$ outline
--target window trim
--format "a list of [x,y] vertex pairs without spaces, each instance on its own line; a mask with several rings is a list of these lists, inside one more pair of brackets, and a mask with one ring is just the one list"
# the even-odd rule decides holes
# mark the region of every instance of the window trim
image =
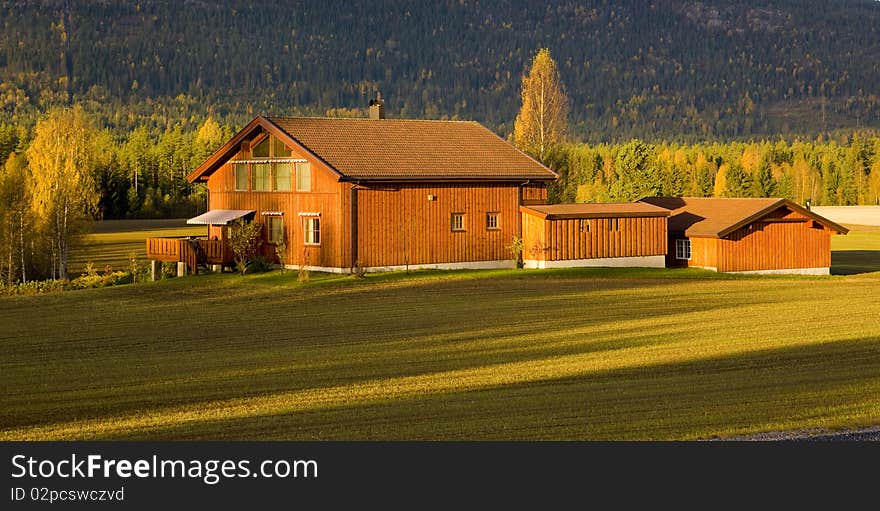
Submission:
[[[303,216],[303,242],[305,246],[320,246],[323,240],[321,234],[320,216]],[[313,233],[317,232],[318,236],[318,242],[309,242],[309,236],[310,230],[308,225],[313,225],[312,222],[317,222],[317,229],[312,228],[311,232]],[[313,234],[312,238],[314,238]]]
[[289,180],[295,179],[295,162],[276,162],[278,161],[270,163],[270,183],[271,191],[276,192],[284,193],[288,193],[293,191],[293,183],[291,183],[287,190],[279,190],[277,186],[278,181],[277,178],[277,171],[278,165],[289,164],[292,166],[291,171],[291,175],[289,176]]
[[[486,213],[486,230],[491,231],[496,231],[501,230],[500,221],[500,212],[496,211],[491,211]],[[494,218],[495,226],[490,226],[489,218]]]
[[[452,212],[450,218],[450,226],[452,232],[466,232],[466,227],[465,212]],[[460,218],[460,226],[456,229],[456,218]]]
[[[675,241],[675,258],[678,260],[691,260],[692,254],[691,240],[686,238],[676,238]],[[686,253],[687,257],[683,257]]]

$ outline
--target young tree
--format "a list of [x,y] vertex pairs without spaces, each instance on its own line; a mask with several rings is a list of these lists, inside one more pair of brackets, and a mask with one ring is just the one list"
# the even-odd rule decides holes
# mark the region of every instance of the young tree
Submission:
[[71,237],[95,209],[100,198],[94,176],[95,157],[93,148],[97,132],[88,116],[80,106],[54,110],[36,125],[35,137],[26,153],[32,181],[32,208],[51,240],[52,251],[53,277],[66,278]]
[[567,129],[568,101],[555,61],[551,58],[549,49],[542,48],[534,58],[529,72],[522,80],[522,105],[514,123],[513,141],[516,146],[543,162],[550,147],[562,141]]
[[246,222],[240,219],[234,222],[228,229],[228,242],[230,247],[233,252],[236,266],[242,276],[247,272],[247,264],[256,254],[261,242],[261,238],[262,224],[255,222]]
[[31,234],[25,232],[29,226],[29,202],[27,182],[27,165],[26,158],[21,154],[12,153],[0,170],[0,277],[10,283],[20,280],[25,283],[27,279],[26,245],[25,240]]

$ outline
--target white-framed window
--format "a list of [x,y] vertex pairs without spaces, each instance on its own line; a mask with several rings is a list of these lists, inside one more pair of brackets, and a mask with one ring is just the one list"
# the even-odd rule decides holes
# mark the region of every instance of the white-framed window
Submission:
[[285,242],[283,216],[277,215],[273,215],[271,216],[266,216],[268,235],[268,242],[272,244],[281,244]]
[[320,217],[304,217],[304,243],[307,245],[320,245],[321,241],[320,230]]
[[579,228],[580,232],[590,232],[591,230],[591,223],[590,219],[580,219],[579,222]]
[[683,260],[691,260],[691,243],[689,239],[675,239],[675,255],[676,259]]
[[275,163],[273,166],[273,190],[276,191],[287,192],[291,191],[292,179],[292,175],[293,163]]
[[311,179],[310,164],[307,162],[297,162],[295,166],[296,170],[296,190],[300,192],[307,192],[311,190]]
[[486,226],[487,230],[500,230],[499,217],[499,212],[488,212],[486,216]]
[[465,231],[465,213],[451,213],[451,231]]
[[233,163],[234,183],[235,191],[248,191],[248,165],[245,163]]
[[251,165],[252,173],[252,184],[251,189],[254,191],[271,191],[270,172],[270,164],[266,163],[256,163]]

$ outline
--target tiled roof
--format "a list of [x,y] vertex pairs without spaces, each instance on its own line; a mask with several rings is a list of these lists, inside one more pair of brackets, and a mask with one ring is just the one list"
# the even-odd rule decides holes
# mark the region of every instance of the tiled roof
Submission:
[[835,231],[845,233],[847,230],[825,218],[809,211],[788,200],[779,198],[738,198],[648,197],[640,201],[671,210],[668,226],[669,232],[681,232],[688,236],[705,237],[723,237],[731,232],[768,214],[784,206],[796,211],[825,225]]
[[669,211],[664,208],[645,203],[637,202],[635,203],[561,204],[549,205],[537,205],[523,206],[521,210],[546,219],[565,219],[588,218],[619,217],[664,217],[669,215]]
[[527,179],[550,180],[556,177],[553,172],[476,122],[419,120],[267,117],[268,120],[345,177],[351,179]]

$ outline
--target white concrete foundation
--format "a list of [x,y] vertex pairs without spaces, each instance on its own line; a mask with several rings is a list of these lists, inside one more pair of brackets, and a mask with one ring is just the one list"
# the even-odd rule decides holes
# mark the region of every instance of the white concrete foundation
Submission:
[[187,275],[187,264],[184,262],[177,262],[177,275],[178,277],[182,277]]
[[744,271],[728,272],[726,273],[741,274],[773,275],[830,275],[830,267],[818,267],[816,268],[781,269],[756,270],[750,271]]
[[155,260],[151,260],[151,280],[154,281],[160,280],[162,275],[162,265],[161,261]]
[[[515,264],[513,260],[495,260],[493,261],[479,261],[452,263],[418,264],[408,265],[398,265],[384,266],[364,267],[363,270],[370,273],[379,272],[402,271],[408,270],[412,271],[428,269],[445,270],[480,269],[511,269],[515,268]],[[327,267],[317,266],[306,266],[305,268],[310,271],[337,273],[350,273],[350,268]],[[285,269],[297,270],[301,267],[298,265],[285,265]]]
[[524,268],[531,269],[567,268],[582,267],[640,267],[661,268],[665,268],[665,255],[657,255],[653,256],[626,257],[606,258],[600,258],[569,260],[546,261],[540,260],[532,260],[528,259],[524,260]]

